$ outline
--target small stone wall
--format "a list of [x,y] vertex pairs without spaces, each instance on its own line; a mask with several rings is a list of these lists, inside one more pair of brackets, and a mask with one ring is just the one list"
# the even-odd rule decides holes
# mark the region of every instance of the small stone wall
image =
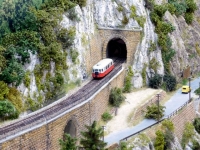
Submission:
[[[136,120],[141,119],[139,118],[144,117],[147,106],[151,106],[153,104],[157,104],[158,97],[156,96],[158,95],[154,95],[150,100],[136,110],[132,119],[131,120],[133,120],[133,119]],[[157,94],[161,94],[160,95],[159,101],[161,102],[165,96],[166,94],[166,92],[164,91],[162,91]]]
[[175,132],[176,137],[178,137],[179,141],[180,142],[182,138],[183,132],[185,125],[187,122],[191,122],[196,118],[196,114],[193,101],[191,102],[185,107],[176,114],[175,116],[171,117],[170,121],[171,120],[173,122],[175,129],[174,134]]

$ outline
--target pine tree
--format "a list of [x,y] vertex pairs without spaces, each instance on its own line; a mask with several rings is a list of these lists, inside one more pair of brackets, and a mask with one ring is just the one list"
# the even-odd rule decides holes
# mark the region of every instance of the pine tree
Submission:
[[104,149],[107,144],[103,141],[99,139],[102,138],[104,133],[103,134],[103,129],[100,127],[98,128],[95,120],[91,126],[87,126],[86,124],[87,131],[83,132],[81,132],[81,133],[83,137],[80,142],[85,149],[86,150],[104,150]]
[[69,134],[65,134],[64,137],[63,141],[62,139],[59,139],[59,143],[61,147],[61,150],[76,150],[77,148],[76,143],[77,139],[76,138],[72,138]]

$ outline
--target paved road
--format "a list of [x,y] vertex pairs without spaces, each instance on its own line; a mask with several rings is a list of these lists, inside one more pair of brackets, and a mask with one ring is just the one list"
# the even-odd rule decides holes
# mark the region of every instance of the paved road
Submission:
[[[145,119],[137,125],[129,128],[127,128],[121,131],[112,133],[106,136],[105,135],[104,141],[109,145],[116,143],[119,143],[120,140],[143,129],[157,122],[158,121],[156,121],[152,119]],[[166,117],[171,114],[171,113],[177,109],[189,100],[189,94],[183,94],[181,93],[181,89],[179,89],[171,98],[171,99],[166,102],[165,105],[166,109],[165,110],[165,116],[163,117]],[[195,96],[194,91],[195,90],[199,87],[200,78],[198,78],[196,79],[191,81],[191,86],[192,90],[191,93],[191,97],[193,97]]]

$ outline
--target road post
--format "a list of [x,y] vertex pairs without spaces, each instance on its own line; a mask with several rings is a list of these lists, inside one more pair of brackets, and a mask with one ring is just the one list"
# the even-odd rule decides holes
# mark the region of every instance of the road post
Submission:
[[191,77],[188,78],[189,82],[189,90],[190,88],[189,95],[189,103],[191,99],[191,84],[190,86]]
[[160,94],[157,94],[157,99],[158,111],[158,121],[160,121],[160,106],[159,102]]

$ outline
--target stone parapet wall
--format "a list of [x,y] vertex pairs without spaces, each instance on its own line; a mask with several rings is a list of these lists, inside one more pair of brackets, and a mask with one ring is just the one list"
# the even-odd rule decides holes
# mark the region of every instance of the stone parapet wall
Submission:
[[196,114],[193,101],[189,103],[189,105],[188,103],[186,107],[183,107],[183,109],[179,111],[176,115],[170,118],[170,119],[173,123],[175,128],[174,132],[176,136],[177,138],[178,136],[179,142],[180,142],[182,138],[183,132],[185,125],[187,122],[191,122],[196,118]]
[[108,105],[109,94],[112,87],[123,87],[125,72],[125,70],[121,70],[123,71],[120,73],[111,81],[98,93],[94,96],[86,103],[73,109],[64,115],[51,122],[44,125],[35,129],[18,136],[15,137],[4,142],[0,144],[0,149],[3,150],[25,150],[29,149],[38,150],[56,150],[60,149],[59,143],[58,140],[63,138],[64,131],[66,126],[70,120],[73,120],[74,124],[76,127],[76,137],[80,139],[81,135],[80,132],[85,130],[85,125],[90,125],[94,120],[98,120],[97,121],[101,119],[101,115],[105,112]]

